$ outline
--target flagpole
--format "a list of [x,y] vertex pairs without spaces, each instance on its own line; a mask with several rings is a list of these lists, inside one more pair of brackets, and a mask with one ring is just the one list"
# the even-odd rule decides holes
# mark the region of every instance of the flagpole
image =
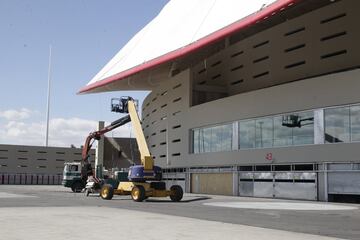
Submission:
[[48,83],[47,100],[47,104],[46,121],[46,131],[45,142],[45,146],[48,147],[48,143],[49,127],[49,121],[50,103],[50,97],[51,79],[51,65],[52,51],[52,47],[53,46],[49,45],[49,57],[48,74]]

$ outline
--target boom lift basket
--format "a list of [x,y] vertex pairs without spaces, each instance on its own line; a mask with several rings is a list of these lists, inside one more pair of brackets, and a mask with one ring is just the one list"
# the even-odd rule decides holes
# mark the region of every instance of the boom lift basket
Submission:
[[119,98],[112,98],[111,101],[111,110],[112,112],[123,113],[129,113],[128,108],[128,101],[131,100],[134,102],[137,112],[138,110],[138,100],[135,100],[130,97],[123,97]]

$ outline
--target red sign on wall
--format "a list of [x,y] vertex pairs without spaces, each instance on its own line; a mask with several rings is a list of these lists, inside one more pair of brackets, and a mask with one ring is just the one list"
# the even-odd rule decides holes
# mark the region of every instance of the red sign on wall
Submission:
[[273,160],[273,156],[272,153],[268,153],[265,155],[265,159],[271,161]]

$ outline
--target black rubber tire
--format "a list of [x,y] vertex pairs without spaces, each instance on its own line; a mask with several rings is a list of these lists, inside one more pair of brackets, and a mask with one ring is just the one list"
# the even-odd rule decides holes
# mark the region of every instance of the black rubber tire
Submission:
[[114,190],[112,186],[107,184],[103,186],[100,191],[100,195],[102,199],[107,200],[111,200],[113,198]]
[[74,182],[72,186],[71,187],[72,191],[76,193],[80,193],[81,192],[83,188],[83,184],[80,182]]
[[91,190],[87,189],[85,191],[85,196],[88,197],[90,193],[90,191]]
[[134,201],[138,202],[142,202],[146,197],[145,188],[141,185],[137,185],[135,186],[134,186],[131,192],[131,196],[133,200]]
[[172,187],[171,185],[170,192],[171,190],[170,198],[172,201],[177,202],[181,201],[181,200],[183,197],[183,190],[181,186],[177,185],[173,185]]

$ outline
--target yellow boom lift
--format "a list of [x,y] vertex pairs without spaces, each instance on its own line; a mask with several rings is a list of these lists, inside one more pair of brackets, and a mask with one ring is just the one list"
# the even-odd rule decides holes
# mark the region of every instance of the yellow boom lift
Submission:
[[[130,167],[128,175],[128,181],[118,183],[118,187],[114,189],[112,186],[107,184],[103,186],[100,191],[100,195],[102,199],[108,200],[112,199],[113,195],[130,195],[134,201],[140,202],[150,197],[169,197],[173,201],[180,201],[183,196],[183,189],[178,185],[171,186],[170,189],[166,189],[166,184],[162,181],[162,169],[159,167],[154,165],[154,161],[151,155],[146,142],[139,117],[136,108],[135,100],[130,97],[124,97],[120,98],[113,98],[112,100],[111,107],[112,111],[120,113],[127,113],[128,115],[122,118],[130,118],[133,126],[140,153],[141,161],[141,165],[135,165]],[[123,123],[116,126],[117,127],[127,123],[129,121],[119,121]]]

